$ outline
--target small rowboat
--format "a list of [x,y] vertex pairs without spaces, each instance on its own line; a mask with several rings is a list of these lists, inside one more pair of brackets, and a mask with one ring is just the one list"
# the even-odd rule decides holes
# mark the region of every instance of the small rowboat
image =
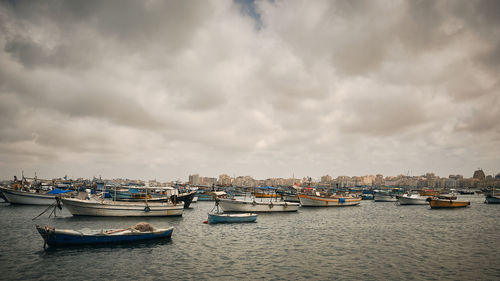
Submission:
[[217,213],[208,213],[208,223],[212,224],[217,223],[238,223],[251,222],[255,222],[257,218],[257,214],[253,213],[241,213],[237,214]]
[[461,208],[466,207],[470,205],[470,201],[460,201],[452,199],[443,199],[434,197],[430,197],[426,200],[429,202],[431,208],[435,209],[440,208]]
[[173,231],[173,227],[162,229],[158,229],[147,223],[139,223],[134,226],[128,228],[116,230],[98,231],[91,233],[85,233],[78,231],[66,229],[58,229],[48,226],[42,227],[37,225],[36,228],[44,240],[44,249],[47,246],[66,246],[77,245],[100,244],[114,243],[133,242],[153,239],[170,238]]

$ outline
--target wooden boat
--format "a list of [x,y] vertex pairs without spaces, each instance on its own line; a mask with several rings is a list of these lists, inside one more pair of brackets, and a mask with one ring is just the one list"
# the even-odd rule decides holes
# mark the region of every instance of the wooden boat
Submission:
[[487,195],[485,198],[485,203],[490,204],[500,204],[500,196],[496,195],[498,196],[492,195]]
[[223,213],[220,209],[220,198],[215,197],[215,205],[213,209],[208,213],[208,220],[204,222],[209,224],[220,223],[236,223],[251,222],[255,222],[257,218],[257,214],[253,213],[243,213],[235,214]]
[[253,192],[254,197],[259,198],[281,198],[281,196],[280,194],[272,193],[257,192]]
[[428,205],[427,198],[429,197],[418,195],[420,194],[405,194],[403,195],[398,197],[397,199],[400,205]]
[[196,202],[194,199],[196,195],[196,191],[192,191],[188,192],[180,193],[177,195],[177,201],[180,202],[184,202],[184,207],[185,209],[189,208],[191,203]]
[[8,202],[12,204],[33,205],[51,205],[55,203],[55,199],[58,194],[70,192],[71,191],[62,191],[56,190],[53,192],[38,193],[36,192],[17,190],[6,188],[0,188],[1,191],[4,195]]
[[88,200],[85,200],[73,198],[61,198],[64,207],[68,209],[72,215],[77,216],[81,215],[86,216],[116,216],[120,217],[129,216],[182,216],[183,212],[183,203],[180,202],[176,204],[169,202],[150,202],[146,201],[138,202],[116,201],[106,200],[99,200],[93,197]]
[[397,195],[390,192],[382,191],[375,191],[374,194],[374,201],[377,202],[394,202],[398,201],[397,196]]
[[470,205],[470,201],[460,201],[452,199],[448,199],[436,197],[430,197],[426,200],[429,202],[430,207],[434,209],[441,208],[461,208],[466,207]]
[[326,196],[300,193],[298,195],[301,205],[305,207],[336,207],[353,206],[357,205],[361,202],[362,198],[360,197],[335,196]]
[[128,242],[133,242],[153,239],[170,238],[173,232],[173,227],[162,229],[157,229],[147,223],[139,223],[134,226],[125,229],[101,231],[97,231],[90,233],[86,233],[78,231],[66,229],[58,229],[48,226],[42,227],[37,225],[36,228],[44,240],[44,246],[67,246],[74,245],[97,244],[119,243]]
[[299,198],[297,194],[288,193],[285,193],[281,194],[282,199],[287,202],[300,202]]
[[232,199],[219,199],[221,208],[225,212],[248,212],[252,213],[257,212],[290,212],[297,211],[300,205],[297,203],[280,201],[276,202],[272,201],[263,201],[259,202],[255,200],[251,201]]
[[238,223],[251,222],[255,222],[257,218],[257,214],[255,213],[242,213],[234,214],[220,213],[214,212],[212,213],[208,213],[208,223],[212,224],[217,223]]

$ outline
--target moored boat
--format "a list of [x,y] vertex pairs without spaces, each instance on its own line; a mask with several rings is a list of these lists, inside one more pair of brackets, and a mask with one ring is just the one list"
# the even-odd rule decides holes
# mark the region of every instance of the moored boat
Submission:
[[168,202],[150,202],[146,201],[138,202],[116,201],[106,200],[98,200],[93,197],[91,199],[87,200],[72,198],[61,198],[64,207],[68,209],[73,216],[116,216],[120,217],[129,216],[182,216],[183,212],[183,203],[180,202],[176,204]]
[[485,203],[490,204],[500,204],[500,196],[496,195],[498,196],[492,195],[487,195],[485,198]]
[[319,196],[317,195],[300,193],[298,196],[300,201],[301,206],[308,207],[336,207],[353,206],[357,205],[361,202],[362,198],[360,197],[336,196],[328,197],[330,196]]
[[214,212],[212,213],[208,213],[208,223],[212,224],[217,223],[238,223],[251,222],[255,222],[257,218],[257,214],[255,213],[242,213],[234,214],[220,213]]
[[443,208],[461,208],[466,207],[470,205],[470,201],[461,201],[454,199],[450,199],[435,197],[430,197],[426,199],[429,203],[430,207],[434,209]]
[[300,205],[300,204],[292,202],[276,201],[278,202],[270,201],[251,201],[232,199],[222,199],[221,197],[220,201],[220,206],[224,212],[251,212],[249,213],[258,212],[290,212],[297,211]]
[[118,230],[96,231],[89,233],[67,229],[58,229],[48,226],[42,227],[37,225],[36,228],[44,240],[44,245],[53,246],[66,246],[75,245],[100,244],[131,242],[164,238],[170,238],[173,232],[173,227],[158,229],[147,223],[139,223],[134,226]]
[[427,198],[429,197],[418,195],[420,194],[405,194],[403,195],[398,197],[397,199],[400,205],[428,205]]
[[395,202],[398,200],[396,194],[391,193],[393,192],[383,191],[375,191],[374,194],[374,201],[377,202]]
[[300,202],[299,198],[297,194],[288,193],[285,193],[281,194],[281,196],[283,200],[283,201],[290,202]]
[[186,209],[190,207],[190,204],[197,201],[197,198],[196,201],[194,200],[196,195],[196,191],[190,191],[188,192],[179,193],[177,196],[177,201],[184,202],[184,208]]
[[5,188],[0,188],[1,191],[4,195],[9,203],[13,204],[30,205],[51,205],[55,203],[56,196],[58,196],[58,194],[70,192],[68,191],[62,191],[58,189],[44,193],[40,193],[27,191],[17,190]]

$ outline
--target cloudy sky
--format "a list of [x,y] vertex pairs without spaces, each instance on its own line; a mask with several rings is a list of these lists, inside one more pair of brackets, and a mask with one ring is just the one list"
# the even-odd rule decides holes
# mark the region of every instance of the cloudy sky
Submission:
[[353,1],[120,1],[9,1],[0,3],[0,178],[8,179],[21,174],[50,178],[63,176],[173,180],[187,180],[189,173],[215,177],[224,173],[234,176],[249,175],[255,178],[354,175],[381,174],[385,175],[437,173],[440,177],[458,173],[470,178],[475,169],[482,168],[486,174],[500,173],[500,1],[455,0],[451,1]]

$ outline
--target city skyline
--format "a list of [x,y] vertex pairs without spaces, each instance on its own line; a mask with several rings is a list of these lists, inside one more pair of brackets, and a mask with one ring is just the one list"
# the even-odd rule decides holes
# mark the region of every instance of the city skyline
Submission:
[[211,175],[251,175],[256,178],[318,177],[329,175],[420,175],[431,172],[444,178],[452,173],[467,176],[480,167],[488,174],[496,175],[500,168],[500,1],[268,1],[236,0],[232,1],[5,1],[0,4],[0,178],[7,179],[22,175],[55,178],[65,176],[171,180],[187,178],[190,174]]

